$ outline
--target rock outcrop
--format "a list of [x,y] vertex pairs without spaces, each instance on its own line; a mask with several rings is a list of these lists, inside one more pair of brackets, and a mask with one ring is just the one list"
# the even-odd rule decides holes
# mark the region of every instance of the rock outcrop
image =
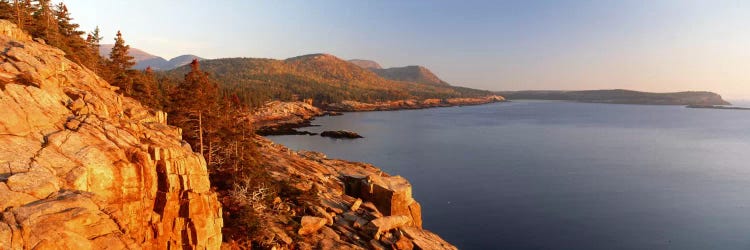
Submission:
[[248,120],[258,129],[265,129],[290,125],[295,125],[304,123],[317,116],[325,115],[324,111],[312,105],[311,102],[289,102],[274,101],[266,103],[263,107],[261,107],[255,110],[248,116]]
[[[282,202],[286,204],[292,204],[293,215],[276,214],[271,220],[266,238],[281,249],[289,248],[298,249],[457,249],[437,235],[422,228],[421,207],[412,196],[410,183],[401,176],[391,176],[377,168],[368,164],[331,159],[320,153],[303,151],[293,151],[259,136],[256,139],[261,153],[259,162],[267,168],[273,178],[288,184],[287,192],[303,194]],[[289,239],[289,235],[302,235],[289,242],[280,239]]]
[[351,139],[364,138],[364,137],[354,132],[342,130],[337,130],[339,131],[325,131],[319,134],[324,137],[337,138]]
[[205,160],[190,150],[190,146],[181,140],[181,130],[166,125],[166,113],[147,109],[135,101],[116,93],[116,89],[90,71],[66,59],[62,51],[35,41],[8,21],[0,20],[0,42],[3,48],[0,61],[0,249],[218,249],[221,243],[222,212],[215,193],[211,192]]

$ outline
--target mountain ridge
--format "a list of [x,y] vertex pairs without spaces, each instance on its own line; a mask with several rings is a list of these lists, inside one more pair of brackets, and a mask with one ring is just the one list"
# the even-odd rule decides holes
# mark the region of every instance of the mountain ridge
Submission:
[[[129,51],[129,55],[134,57],[136,64],[133,68],[135,69],[142,70],[150,67],[155,70],[169,70],[188,64],[194,59],[203,60],[206,59],[192,54],[186,54],[174,57],[168,60],[164,58],[147,52],[138,48],[130,47]],[[103,57],[109,57],[109,54],[114,44],[101,44],[99,48],[99,55]]]
[[[314,104],[320,107],[344,101],[354,101],[366,103],[413,99],[437,99],[479,97],[484,97],[494,95],[489,91],[444,85],[436,85],[387,79],[370,70],[362,68],[350,62],[341,59],[331,54],[318,53],[292,57],[282,60],[258,58],[226,58],[201,61],[201,68],[205,71],[210,73],[214,79],[226,88],[237,90],[241,99],[251,99],[245,97],[252,96],[257,100],[290,100],[313,99]],[[184,66],[172,70],[166,71],[166,75],[174,79],[178,79],[188,72],[189,68]],[[259,101],[253,105],[263,105]]]
[[368,69],[372,68],[377,69],[382,69],[382,66],[378,63],[374,61],[370,60],[360,59],[352,59],[348,61],[360,67]]
[[386,79],[401,81],[413,82],[433,85],[442,86],[449,86],[450,84],[444,81],[426,67],[418,65],[413,65],[398,67],[382,68],[376,61],[361,59],[353,59],[348,61],[362,68],[363,68],[371,71]]

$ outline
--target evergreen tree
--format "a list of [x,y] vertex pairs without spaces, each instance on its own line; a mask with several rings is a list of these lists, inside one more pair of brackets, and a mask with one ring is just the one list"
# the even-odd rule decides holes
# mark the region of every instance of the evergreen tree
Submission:
[[[184,81],[178,85],[173,99],[171,116],[176,124],[183,129],[183,133],[185,140],[198,147],[196,151],[205,155],[207,142],[211,139],[208,135],[215,131],[216,125],[221,123],[211,119],[216,117],[217,102],[219,95],[218,86],[210,80],[207,73],[201,71],[197,58],[191,62],[191,71],[185,75]],[[206,157],[210,162],[211,157]],[[204,137],[209,137],[207,141]]]
[[12,23],[14,18],[13,12],[14,14],[14,6],[8,1],[10,0],[0,0],[0,19],[10,20]]
[[90,46],[86,40],[82,39],[82,35],[86,33],[77,29],[81,26],[72,22],[72,19],[66,5],[62,2],[55,6],[54,12],[58,31],[60,36],[59,40],[60,44],[58,47],[64,51],[69,59],[95,71],[97,69],[100,57],[98,53],[98,48],[95,49]]
[[13,4],[10,4],[10,1],[4,1],[6,0],[2,1],[11,6],[10,12],[6,13],[3,17],[9,16],[8,20],[15,23],[19,28],[23,29],[28,31],[30,27],[33,23],[32,14],[34,10],[31,0],[13,0]]
[[158,94],[157,86],[156,77],[151,67],[149,65],[142,73],[138,74],[137,78],[134,82],[132,97],[138,100],[142,103],[152,108],[159,109],[161,108],[161,98]]
[[92,48],[95,48],[98,52],[100,45],[100,43],[103,38],[100,33],[100,29],[97,25],[96,27],[93,31],[88,33],[86,40],[87,44]]
[[59,40],[58,26],[53,13],[51,6],[50,0],[38,0],[35,10],[33,14],[33,28],[30,29],[32,36],[40,38],[46,41],[47,44],[58,47],[63,44]]
[[129,45],[126,45],[124,40],[120,31],[118,31],[115,39],[115,43],[110,53],[108,64],[109,79],[105,78],[112,84],[119,87],[122,92],[128,95],[132,95],[133,80],[130,74],[132,73],[131,69],[135,64],[134,59],[135,58],[129,55]]
[[105,79],[111,79],[109,72],[107,68],[108,64],[107,58],[100,57],[100,43],[103,38],[100,33],[100,29],[97,25],[96,28],[91,32],[87,33],[86,43],[90,50],[94,53],[92,70],[94,70],[97,74]]

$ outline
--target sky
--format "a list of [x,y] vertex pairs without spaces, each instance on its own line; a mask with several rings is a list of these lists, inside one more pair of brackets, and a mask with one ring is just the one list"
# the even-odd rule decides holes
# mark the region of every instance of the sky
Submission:
[[103,43],[112,43],[116,30],[121,30],[126,41],[131,46],[168,59],[183,54],[194,54],[205,58],[254,57],[282,59],[310,53],[329,53],[344,59],[369,59],[388,67],[425,65],[444,80],[456,85],[492,90],[569,90],[618,88],[661,92],[699,90],[714,91],[729,99],[750,99],[750,0],[636,0],[476,1],[310,1],[300,0],[278,1],[249,1],[136,0],[120,1],[98,0],[64,0],[81,29],[89,31],[99,25],[105,37]]

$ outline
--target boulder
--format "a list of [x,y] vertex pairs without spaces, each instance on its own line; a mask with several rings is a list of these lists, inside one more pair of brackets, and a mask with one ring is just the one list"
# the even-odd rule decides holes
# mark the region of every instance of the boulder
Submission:
[[399,215],[393,216],[387,216],[375,219],[371,221],[365,226],[369,231],[373,233],[373,238],[379,239],[381,234],[388,231],[409,225],[411,223],[411,219],[409,216]]
[[361,198],[357,198],[350,208],[351,211],[357,211],[360,207],[362,203],[362,199]]
[[298,229],[298,234],[303,235],[308,235],[316,232],[323,227],[328,223],[328,219],[312,216],[303,216],[301,220],[301,226],[299,230]]
[[412,198],[411,184],[404,178],[400,176],[386,176],[370,175],[364,176],[351,173],[344,173],[343,180],[346,194],[351,196],[360,198],[364,201],[371,202],[377,209],[381,213],[386,216],[393,215],[404,215],[411,218],[411,224],[418,227],[422,226],[421,213],[421,206]]

